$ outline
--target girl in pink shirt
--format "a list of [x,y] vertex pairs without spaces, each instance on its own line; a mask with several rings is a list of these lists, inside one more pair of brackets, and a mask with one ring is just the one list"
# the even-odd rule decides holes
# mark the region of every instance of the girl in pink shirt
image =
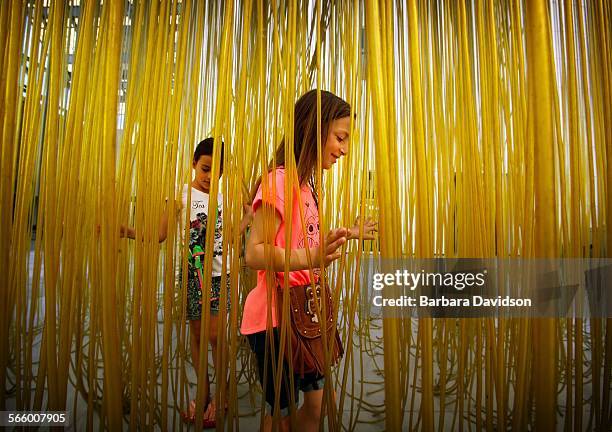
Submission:
[[[290,243],[289,271],[286,276],[290,287],[308,284],[311,280],[311,273],[317,282],[320,267],[324,267],[340,257],[341,247],[348,239],[359,238],[359,227],[335,229],[326,234],[322,262],[320,249],[318,201],[314,184],[314,178],[317,162],[317,90],[312,90],[303,95],[296,103],[294,113],[293,146],[298,178],[291,178],[285,167],[285,144],[283,140],[277,149],[275,157],[277,168],[269,171],[263,179],[267,187],[259,186],[253,202],[254,219],[246,250],[246,264],[258,272],[257,285],[249,294],[245,302],[241,330],[242,334],[246,335],[257,359],[261,384],[266,390],[265,398],[270,409],[274,409],[275,386],[271,354],[266,355],[266,339],[270,333],[276,338],[274,346],[278,347],[277,322],[274,291],[276,286],[267,287],[266,278],[266,268],[275,270],[276,283],[284,287],[285,249],[289,224],[291,233]],[[304,394],[304,403],[297,411],[297,422],[301,430],[318,430],[322,408],[324,377],[315,373],[294,376],[292,390],[287,372],[289,367],[285,364],[280,390],[281,430],[289,430],[289,407],[292,397],[297,403],[300,389]],[[347,102],[327,91],[321,91],[321,118],[322,168],[328,171],[348,150],[351,108]],[[266,256],[265,226],[274,226],[274,246]],[[373,239],[376,223],[370,220],[364,222],[363,239]],[[272,292],[271,314],[273,331],[268,334],[268,287]],[[272,425],[271,416],[267,415],[264,422],[264,430],[271,430]],[[285,203],[291,199],[291,216],[285,214]],[[266,356],[268,361],[266,382],[263,381]],[[314,271],[310,270],[308,254]],[[271,254],[272,262],[265,260]]]

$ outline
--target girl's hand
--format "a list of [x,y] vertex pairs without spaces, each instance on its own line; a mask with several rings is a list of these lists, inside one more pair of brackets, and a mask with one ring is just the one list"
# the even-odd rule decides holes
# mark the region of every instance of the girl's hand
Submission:
[[[377,237],[373,234],[378,231],[377,228],[378,222],[373,220],[372,218],[369,218],[364,221],[363,226],[363,240],[373,240]],[[355,225],[349,229],[347,239],[359,239],[360,225],[360,221],[361,217],[358,217],[355,222]]]
[[347,239],[348,230],[345,228],[339,228],[334,230],[329,231],[326,237],[324,245],[323,256],[324,261],[321,267],[327,266],[337,259],[341,256],[341,246],[346,243]]

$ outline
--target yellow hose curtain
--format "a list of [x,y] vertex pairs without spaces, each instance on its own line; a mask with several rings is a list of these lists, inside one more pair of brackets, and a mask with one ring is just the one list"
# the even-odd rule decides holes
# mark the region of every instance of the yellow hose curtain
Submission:
[[[325,1],[321,0],[149,1],[0,1],[0,309],[0,409],[87,412],[86,426],[91,431],[98,420],[109,430],[133,427],[172,429],[182,427],[178,410],[188,405],[190,385],[197,384],[197,406],[204,406],[202,378],[210,359],[201,355],[197,382],[191,370],[185,319],[186,287],[176,282],[179,266],[186,270],[188,228],[173,204],[190,178],[193,146],[208,135],[225,142],[223,176],[211,184],[210,205],[224,209],[223,259],[229,264],[229,290],[222,289],[220,305],[230,296],[232,309],[221,311],[219,326],[229,330],[221,339],[215,375],[217,406],[229,399],[228,411],[218,410],[218,424],[233,430],[264,405],[250,351],[238,330],[244,298],[255,283],[254,274],[243,266],[243,242],[239,230],[242,207],[284,136],[292,137],[294,101],[311,88],[329,89],[354,107],[349,155],[323,176],[318,166],[322,231],[352,224],[358,214],[379,220],[378,240],[351,243],[340,260],[327,270],[338,307],[338,324],[347,353],[325,386],[328,429],[445,430],[554,430],[605,430],[612,422],[612,319],[559,319],[385,319],[369,314],[370,301],[361,276],[368,258],[491,257],[611,257],[612,246],[612,53],[612,5],[606,0],[491,0]],[[208,230],[203,301],[209,301],[213,230]],[[168,240],[159,243],[158,225],[165,211],[169,216]],[[136,241],[119,238],[121,225],[136,227]],[[204,314],[201,343],[207,347],[209,321]],[[215,146],[213,172],[219,173],[220,147]]]

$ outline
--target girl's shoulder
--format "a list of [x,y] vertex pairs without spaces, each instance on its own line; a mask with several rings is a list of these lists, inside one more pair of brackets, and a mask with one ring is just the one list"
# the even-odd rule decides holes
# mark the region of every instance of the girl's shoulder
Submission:
[[284,185],[285,175],[285,170],[284,166],[279,166],[274,169],[270,169],[264,172],[260,178],[258,182],[257,191],[255,191],[259,193],[262,191],[264,182],[266,182],[269,187],[273,187],[275,183],[276,187]]
[[[209,195],[196,189],[189,184],[184,184],[180,196],[181,207],[187,207],[187,201],[190,200],[190,202],[199,201],[208,202]],[[177,196],[177,202],[179,199]]]
[[187,184],[184,184],[181,190],[181,197],[184,202],[187,199],[191,185]]
[[268,176],[272,175],[273,176],[284,176],[285,174],[285,167],[283,166],[279,166],[275,168],[268,170]]
[[198,199],[205,199],[205,200],[209,199],[209,194],[205,192],[203,192],[197,189],[190,185],[184,185],[183,187],[182,196],[187,197],[190,190],[191,194],[192,200],[194,196]]
[[286,170],[284,166],[279,166],[274,169],[269,171],[268,175],[275,179],[278,183],[280,181],[284,182],[286,175]]

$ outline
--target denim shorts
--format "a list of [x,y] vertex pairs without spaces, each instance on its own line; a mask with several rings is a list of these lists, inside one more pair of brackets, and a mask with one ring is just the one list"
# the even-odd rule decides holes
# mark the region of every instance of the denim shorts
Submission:
[[[247,335],[250,346],[256,356],[260,383],[265,392],[265,399],[270,413],[274,416],[275,386],[275,377],[273,372],[272,357],[269,346],[268,347],[267,371],[266,382],[263,381],[264,374],[266,347],[266,331],[256,333]],[[293,374],[293,386],[291,389],[297,407],[299,400],[299,391],[306,392],[323,389],[325,380],[324,376],[314,373],[306,373],[303,378],[298,374]],[[283,370],[280,387],[280,414],[283,418],[290,415],[289,408],[291,401],[290,391],[289,368],[287,362],[283,359]],[[275,365],[277,364],[279,341],[278,331],[275,327],[273,331],[276,354]]]

